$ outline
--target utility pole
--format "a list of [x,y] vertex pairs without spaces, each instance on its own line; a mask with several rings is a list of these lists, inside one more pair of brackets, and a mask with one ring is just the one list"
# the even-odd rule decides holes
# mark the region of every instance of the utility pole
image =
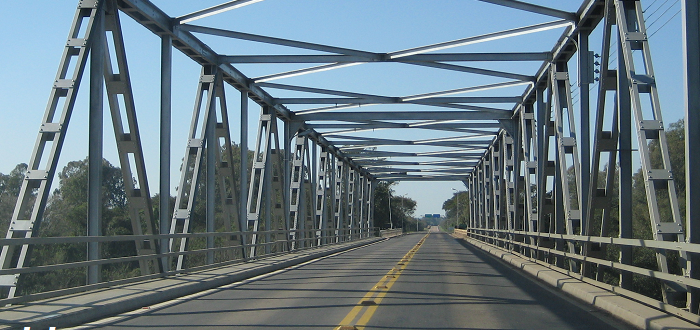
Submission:
[[391,191],[392,190],[388,189],[388,199],[389,213],[390,229],[394,229],[393,224],[392,218],[391,205]]
[[457,226],[459,226],[460,218],[460,204],[459,195],[459,191],[458,191],[454,188],[451,189],[456,192],[455,195],[455,197],[457,201]]

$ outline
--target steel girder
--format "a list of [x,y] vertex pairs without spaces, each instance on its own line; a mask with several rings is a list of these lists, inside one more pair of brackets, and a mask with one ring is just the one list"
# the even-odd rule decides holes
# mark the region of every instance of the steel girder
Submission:
[[347,190],[347,184],[346,173],[349,167],[343,162],[334,158],[335,162],[334,167],[334,194],[334,218],[335,232],[334,234],[336,243],[344,240],[343,231],[346,226],[347,204],[345,203]]
[[[197,197],[200,192],[200,179],[202,172],[202,165],[206,164],[206,232],[215,232],[215,217],[216,184],[218,180],[219,200],[223,215],[223,229],[229,233],[241,228],[241,223],[238,218],[239,213],[236,206],[238,189],[233,168],[232,143],[222,76],[217,67],[207,66],[202,69],[186,148],[181,177],[169,234],[179,233],[187,233],[191,232],[192,217]],[[187,250],[188,239],[184,237],[178,240],[170,239],[170,251],[177,249],[182,253]],[[234,244],[245,245],[244,237],[227,237],[224,242],[228,247]],[[181,254],[177,256],[176,270],[183,269],[185,255]],[[206,257],[206,264],[214,263],[214,252],[208,251]],[[208,237],[206,245],[209,250],[214,248],[214,237]],[[224,141],[222,146],[218,141]],[[222,118],[220,123],[217,118]]]
[[329,191],[332,186],[328,177],[328,173],[332,173],[332,167],[330,166],[329,155],[327,151],[322,148],[318,160],[316,175],[314,207],[314,219],[317,230],[315,234],[317,239],[316,244],[319,245],[324,244],[328,234],[328,209],[327,205]]
[[[619,92],[629,94],[630,107],[633,115],[646,191],[648,209],[654,238],[658,240],[684,242],[685,237],[671,165],[655,78],[641,4],[637,2],[623,2],[618,0],[614,2],[617,28],[619,34],[620,58],[624,60],[625,72],[621,72],[622,65],[618,69],[618,79],[625,80],[628,90]],[[673,304],[678,298],[677,293],[686,293],[688,288],[670,288],[666,284],[663,291],[664,301]],[[657,142],[661,156],[661,168],[652,167],[650,143]],[[657,261],[659,269],[664,272],[669,272],[667,253],[663,250],[657,250]],[[671,219],[662,219],[659,202],[667,200],[671,213]],[[685,274],[686,268],[687,253],[680,252],[680,266]],[[651,116],[645,113],[646,106],[650,108]],[[641,61],[632,52],[637,50]],[[631,235],[631,224],[628,224],[629,231]],[[621,234],[624,226],[621,222]],[[625,148],[620,141],[621,149]]]
[[[92,127],[99,127],[90,134],[97,134],[90,148],[92,157],[89,161],[92,180],[102,171],[101,140],[103,81],[106,86],[124,181],[134,235],[155,233],[149,192],[128,69],[119,19],[114,4],[110,2],[81,2],[76,11],[39,133],[19,195],[6,238],[36,237],[38,233],[70,119],[86,63],[88,53],[92,51],[91,90],[91,115],[95,115]],[[30,244],[18,246],[3,246],[0,256],[0,268],[5,269],[24,267]],[[94,200],[90,202],[90,235],[101,236],[100,216],[101,201]],[[14,297],[19,275],[0,275],[0,285],[8,298]],[[141,255],[154,254],[156,247],[156,240],[135,241],[137,253]],[[154,259],[141,259],[140,266],[142,275],[160,271],[160,266]],[[114,74],[105,32],[111,32],[118,72]],[[94,283],[100,281],[99,266],[90,266],[88,282]],[[101,258],[97,244],[90,243],[88,253],[90,258],[94,260]],[[123,100],[124,109],[120,109],[119,97]],[[126,123],[122,122],[122,113],[125,114]],[[132,170],[131,161],[136,166]],[[69,72],[72,63],[74,70]],[[45,168],[40,167],[45,161]],[[89,195],[102,196],[97,193]]]
[[[516,144],[515,149],[519,149],[518,145],[522,146],[522,156],[514,161],[520,164],[522,169],[524,186],[522,188],[524,200],[523,227],[523,231],[530,233],[538,232],[538,212],[536,207],[538,202],[536,192],[533,188],[538,179],[538,166],[537,161],[538,157],[537,136],[534,109],[533,104],[523,106],[525,107],[519,112],[519,125],[521,136],[520,144]],[[537,242],[535,238],[531,236],[527,242],[532,246],[536,246]],[[537,258],[536,249],[530,249],[530,257]]]
[[[235,215],[243,214],[240,231],[252,230],[251,235],[241,235],[240,245],[251,243],[248,255],[255,258],[257,244],[265,244],[265,252],[272,252],[272,229],[312,229],[309,244],[322,244],[326,226],[336,229],[334,242],[363,235],[372,224],[371,191],[376,180],[467,180],[471,203],[470,227],[476,231],[497,230],[507,232],[507,248],[525,250],[517,246],[528,245],[532,257],[553,262],[589,277],[600,276],[602,267],[576,262],[560,253],[544,256],[537,249],[551,247],[574,256],[602,257],[605,246],[584,243],[579,247],[558,239],[530,237],[527,243],[509,232],[605,236],[613,200],[620,200],[620,237],[631,238],[631,205],[632,139],[637,136],[650,218],[655,240],[680,242],[686,240],[672,176],[646,31],[639,1],[586,0],[575,14],[513,0],[485,0],[481,1],[563,19],[555,21],[389,53],[376,53],[190,25],[184,23],[236,7],[234,1],[173,19],[146,0],[80,2],[7,238],[36,236],[89,50],[94,54],[91,72],[93,128],[100,120],[101,82],[104,76],[128,198],[134,234],[155,232],[118,15],[119,9],[164,39],[164,48],[175,47],[204,67],[195,109],[206,118],[197,124],[194,118],[171,232],[187,232],[201,167],[207,159],[207,231],[214,231],[214,186],[217,178],[227,220],[224,230],[234,231]],[[268,83],[282,77],[328,70],[368,62],[391,62],[516,80],[509,82],[400,97],[392,97]],[[230,148],[213,148],[217,138],[231,146],[229,123],[206,119],[218,109],[225,114],[223,82],[241,90],[244,105],[249,98],[263,107],[250,187],[237,198]],[[604,17],[603,49],[591,168],[588,161],[588,128],[576,135],[567,63],[579,51],[581,88],[586,88],[590,71],[587,36]],[[438,50],[565,26],[563,35],[550,52],[490,54],[461,53],[425,54]],[[195,36],[195,32],[321,51],[329,55],[275,55],[243,56],[219,54]],[[466,140],[442,141],[341,137],[349,130],[358,131],[376,129],[415,129],[457,133],[463,137],[488,136],[488,146]],[[544,61],[534,76],[442,63],[485,60]],[[249,79],[230,63],[321,63],[325,65]],[[528,84],[522,96],[466,97],[451,95],[524,83]],[[291,134],[284,134],[284,147],[280,147],[276,122],[284,121],[286,133],[304,132],[301,164],[290,158]],[[22,268],[29,246],[23,245],[16,249],[4,245],[0,259],[3,268]],[[432,108],[429,110],[340,112],[336,110],[375,104],[403,104]],[[376,145],[427,146],[443,148],[436,151],[400,152],[392,150],[364,150]],[[91,169],[94,174],[101,154],[101,130],[95,129],[91,134]],[[277,89],[338,96],[334,97],[273,97],[264,89]],[[689,289],[683,285],[664,286],[664,300],[671,304]],[[113,36],[118,74],[113,73],[105,39],[102,25]],[[99,198],[90,201],[91,235],[99,232]],[[166,270],[168,264],[158,265],[153,258],[141,261],[142,274]],[[445,167],[423,161],[399,162],[379,157],[435,157]],[[138,255],[151,255],[157,245],[156,239],[136,242]],[[617,40],[620,56],[617,71],[609,68],[611,39]],[[670,272],[666,250],[657,247],[657,263],[662,273]],[[663,162],[660,168],[651,168],[650,143],[657,145]],[[620,161],[619,195],[614,197],[616,166],[599,171],[606,158],[609,165]],[[12,297],[18,276],[1,276],[0,283]],[[696,9],[683,1],[688,25],[697,23]],[[680,251],[681,271],[696,271],[685,252]],[[336,104],[322,108],[289,110],[295,104]],[[668,201],[670,219],[662,219],[658,203],[662,199]],[[513,103],[512,111],[473,104]],[[622,248],[619,262],[630,263],[631,248]],[[605,101],[607,92],[615,92],[616,102],[611,111]],[[627,287],[632,273],[622,270],[621,287]],[[90,259],[99,259],[99,249],[91,243]],[[91,189],[98,189],[99,174],[91,175]],[[614,119],[611,131],[603,129],[606,116]],[[698,226],[687,216],[688,230],[694,233]],[[587,112],[587,101],[583,91],[581,111]],[[328,213],[324,210],[327,197],[333,202]],[[76,64],[74,72],[67,72],[70,61]],[[124,110],[114,99],[125,98]],[[179,254],[177,269],[181,268],[184,254]],[[695,302],[691,309],[697,310],[697,296],[687,300]],[[215,254],[207,252],[207,262],[212,262]],[[123,110],[129,123],[119,121]],[[689,191],[697,186],[688,178]],[[257,231],[265,228],[264,242]],[[294,231],[291,248],[299,238]],[[649,104],[642,103],[642,96],[648,96]],[[77,35],[84,24],[85,36]],[[38,168],[43,157],[47,167]],[[323,220],[332,213],[333,221]],[[310,199],[302,198],[307,189]],[[686,46],[697,46],[696,40]]]
[[[503,148],[508,149],[510,135],[505,133],[488,148],[469,180],[474,220],[469,223],[477,234],[496,228],[491,237],[498,238],[497,232],[510,232],[522,218],[523,227],[519,232],[576,235],[610,236],[609,223],[613,204],[619,205],[619,236],[632,239],[632,202],[633,140],[636,136],[647,202],[647,208],[654,239],[660,241],[683,242],[685,238],[669,156],[641,4],[637,1],[589,1],[577,15],[581,19],[571,32],[569,39],[585,40],[581,51],[587,52],[583,60],[592,62],[587,45],[588,33],[604,18],[599,88],[591,158],[589,167],[587,143],[578,139],[589,139],[589,130],[577,135],[567,64],[572,54],[560,48],[553,50],[553,63],[542,67],[536,84],[529,89],[516,113],[518,128],[512,131],[519,135],[520,141],[515,143],[521,156],[512,151],[514,165],[520,163],[521,170],[511,169],[510,157],[503,162]],[[579,262],[565,255],[581,255],[601,259],[606,257],[606,245],[584,243],[577,245],[571,241],[534,235],[522,243],[529,246],[529,256],[564,267],[583,276],[601,279],[604,267]],[[694,295],[683,296],[691,290],[682,283],[664,280],[662,293],[666,304],[688,303],[688,308],[697,309]],[[524,210],[521,216],[511,210],[519,209],[513,201],[508,200],[508,226],[499,226],[497,220],[504,211],[499,201],[502,197],[501,183],[505,179],[507,198],[515,194],[522,173],[524,188]],[[667,250],[656,248],[658,270],[663,273],[670,273]],[[632,247],[621,246],[618,261],[625,265],[631,265]],[[609,69],[612,39],[619,45],[617,69]],[[682,250],[678,252],[681,273],[688,277],[689,254]],[[629,289],[633,273],[621,269],[620,287]],[[587,72],[579,72],[582,89],[591,82]],[[658,153],[661,163],[652,166],[652,144]],[[538,248],[560,250],[553,256],[542,255]],[[609,93],[615,93],[613,107],[606,100]],[[507,1],[493,1],[508,6],[520,3]],[[587,64],[579,67],[592,72],[593,65]],[[495,170],[494,166],[504,166],[505,173]],[[588,104],[582,104],[582,111],[587,111]],[[513,249],[527,251],[514,245]],[[585,131],[589,126],[581,124]]]
[[[279,139],[278,134],[276,113],[270,107],[264,107],[261,112],[259,123],[252,170],[249,182],[246,229],[252,232],[249,239],[251,243],[249,257],[257,257],[257,246],[259,242],[260,217],[263,213],[261,207],[265,203],[266,208],[265,212],[266,220],[264,228],[267,232],[281,227],[285,230],[289,230],[289,223],[279,214],[283,212],[282,206],[288,195],[284,190],[282,185],[284,176]],[[270,235],[266,234],[266,243],[270,243]]]
[[290,207],[291,229],[290,233],[291,249],[296,249],[298,245],[302,247],[306,246],[306,218],[307,205],[306,200],[307,194],[312,192],[307,192],[308,188],[306,183],[308,183],[310,178],[310,158],[308,148],[308,137],[300,131],[296,139],[295,147],[292,158],[291,182],[289,195],[291,199]]
[[[700,104],[699,95],[696,91],[700,89],[700,41],[700,4],[694,1],[681,0],[682,13],[683,55],[685,118],[685,150],[686,162],[685,166],[686,182],[686,199],[693,201],[700,199],[700,179],[697,171],[692,170],[700,167],[700,159],[698,153],[694,152],[700,148],[700,130],[694,129],[700,126]],[[700,243],[700,220],[700,203],[686,203],[686,230],[688,242],[696,244]],[[688,275],[692,278],[700,278],[700,256],[691,254],[688,264]],[[688,307],[691,312],[698,312],[700,307],[700,290],[692,287]]]

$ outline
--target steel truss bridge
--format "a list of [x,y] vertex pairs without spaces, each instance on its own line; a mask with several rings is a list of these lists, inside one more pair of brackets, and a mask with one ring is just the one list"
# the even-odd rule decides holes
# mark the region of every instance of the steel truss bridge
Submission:
[[[14,212],[0,254],[2,303],[13,304],[114,285],[101,279],[102,264],[139,261],[140,275],[118,283],[173,275],[222,263],[374,237],[373,192],[379,181],[462,181],[470,195],[468,237],[509,251],[582,280],[697,323],[700,298],[700,172],[690,170],[700,166],[700,155],[690,152],[700,146],[700,1],[682,0],[686,121],[686,210],[681,210],[673,174],[641,1],[587,0],[574,12],[513,0],[481,0],[497,10],[515,10],[541,18],[542,23],[390,52],[375,52],[247,33],[199,24],[198,20],[256,3],[262,0],[235,0],[175,18],[148,0],[80,0],[78,5]],[[173,50],[177,50],[202,67],[172,214],[154,215],[127,56],[121,25],[123,19],[133,20],[162,40],[160,63],[160,205],[170,205]],[[83,237],[42,238],[38,236],[82,80],[89,82],[89,127],[88,234]],[[465,88],[434,91],[425,83],[423,93],[402,96],[376,95],[316,86],[282,84],[272,81],[366,64],[385,63],[431,69],[431,75],[464,74]],[[102,237],[102,187],[103,113],[111,115],[134,235]],[[23,274],[86,267],[86,287],[17,296],[18,281]],[[489,53],[453,52],[449,49],[555,30],[563,32],[546,50],[524,53],[516,42],[510,51]],[[86,261],[55,265],[28,265],[33,246],[66,243],[87,245]],[[647,240],[632,236],[632,176],[641,166],[653,239]],[[241,40],[283,47],[284,51],[258,55],[240,55],[217,52],[217,43]],[[662,301],[632,292],[632,279],[640,275],[662,281]],[[100,253],[101,243],[133,240],[137,255],[107,260]],[[238,67],[290,63],[302,68],[256,77],[246,76]],[[633,249],[641,247],[655,249],[657,269],[645,269],[632,264]],[[252,159],[248,159],[248,112],[252,105],[261,107]],[[205,195],[206,232],[191,232],[196,196]],[[480,68],[469,63],[535,64],[540,68],[528,73]],[[226,88],[238,90],[240,127],[230,125]],[[239,137],[240,162],[234,162],[232,135]],[[468,85],[472,76],[489,76],[490,84]],[[204,255],[202,264],[187,269],[186,259]],[[612,269],[620,276],[616,281],[603,280],[604,271]],[[609,222],[617,217],[619,233],[608,233]],[[206,240],[204,249],[190,249],[192,240]],[[579,86],[578,103],[572,100],[572,86]],[[661,165],[652,165],[653,153],[660,155]],[[590,38],[601,41],[603,46],[590,47]],[[410,110],[389,110],[398,105]],[[303,55],[287,55],[290,49]]]

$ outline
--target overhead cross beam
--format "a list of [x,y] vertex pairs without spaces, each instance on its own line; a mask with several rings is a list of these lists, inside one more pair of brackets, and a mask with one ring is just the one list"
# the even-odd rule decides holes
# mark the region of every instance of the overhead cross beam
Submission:
[[[275,104],[365,104],[369,103],[376,104],[392,104],[413,103],[410,101],[406,101],[399,99],[381,99],[383,100],[372,98],[275,98]],[[514,96],[512,97],[436,97],[421,99],[421,104],[435,104],[458,103],[518,103],[522,99],[518,96]]]
[[390,62],[409,62],[413,63],[424,62],[467,62],[471,61],[488,62],[506,61],[510,62],[515,61],[546,61],[551,60],[551,54],[547,52],[514,52],[512,53],[455,53],[433,54],[423,54],[407,56],[400,59],[381,58],[379,59],[353,55],[221,55],[219,58],[222,63],[240,64],[301,63],[338,63],[361,62],[389,63]]
[[[328,46],[285,39],[262,36],[239,32],[185,24],[177,27],[186,31],[259,42],[319,51],[348,55],[364,57],[372,61],[397,60],[403,63],[410,64],[435,67],[444,69],[496,76],[513,79],[530,81],[535,78],[515,74],[482,69],[458,66],[435,62],[423,62],[419,61],[413,62],[406,57],[415,55],[490,41],[570,26],[571,22],[567,20],[556,21],[543,23],[471,37],[429,45],[388,53],[380,53],[366,52],[344,48]],[[296,70],[256,78],[252,80],[257,83],[331,70],[362,64],[364,62],[338,62],[319,66]]]
[[264,1],[262,0],[234,0],[208,8],[201,10],[185,15],[176,18],[175,20],[178,24],[182,24],[190,22],[199,19],[214,15],[238,8],[249,5],[254,3]]
[[512,111],[504,110],[502,111],[439,111],[398,111],[376,112],[342,112],[324,113],[302,114],[292,114],[293,120],[308,121],[347,121],[370,120],[491,120],[510,119],[512,116]]
[[575,21],[577,17],[575,13],[571,13],[543,6],[536,5],[519,1],[513,0],[478,0],[480,1],[498,5],[512,8],[544,15],[560,18],[572,21]]

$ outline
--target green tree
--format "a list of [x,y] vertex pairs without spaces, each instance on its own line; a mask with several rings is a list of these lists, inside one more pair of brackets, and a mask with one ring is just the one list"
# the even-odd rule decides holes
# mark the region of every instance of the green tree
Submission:
[[21,187],[24,177],[28,167],[27,164],[22,163],[17,165],[9,174],[4,174],[0,173],[0,231],[4,233],[7,232]]
[[[46,237],[73,236],[85,236],[87,229],[87,206],[88,160],[69,162],[58,175],[59,186],[53,193],[47,205],[39,236]],[[110,164],[107,160],[103,160],[102,172],[103,178],[102,192],[103,202],[103,236],[128,235],[133,233],[127,209],[127,202],[121,169]],[[85,284],[86,273],[83,267],[64,270],[27,274],[20,277],[19,289],[24,294],[71,287]],[[29,266],[59,264],[82,261],[86,259],[86,248],[84,243],[80,244],[65,243],[56,245],[42,245],[34,246],[29,262]],[[104,281],[134,276],[139,274],[138,262],[125,263],[104,265],[102,270]],[[112,258],[136,255],[134,242],[106,242],[101,246],[103,258]]]
[[455,192],[451,198],[444,202],[442,207],[446,213],[443,228],[466,228],[469,220],[469,194],[465,191],[458,191],[460,192]]
[[[393,228],[403,228],[404,222],[410,218],[414,213],[417,205],[416,201],[410,198],[402,196],[395,196],[395,191],[391,188],[397,183],[381,181],[375,187],[373,200],[374,212],[374,220],[375,226],[381,229]],[[391,203],[391,209],[388,207]]]

